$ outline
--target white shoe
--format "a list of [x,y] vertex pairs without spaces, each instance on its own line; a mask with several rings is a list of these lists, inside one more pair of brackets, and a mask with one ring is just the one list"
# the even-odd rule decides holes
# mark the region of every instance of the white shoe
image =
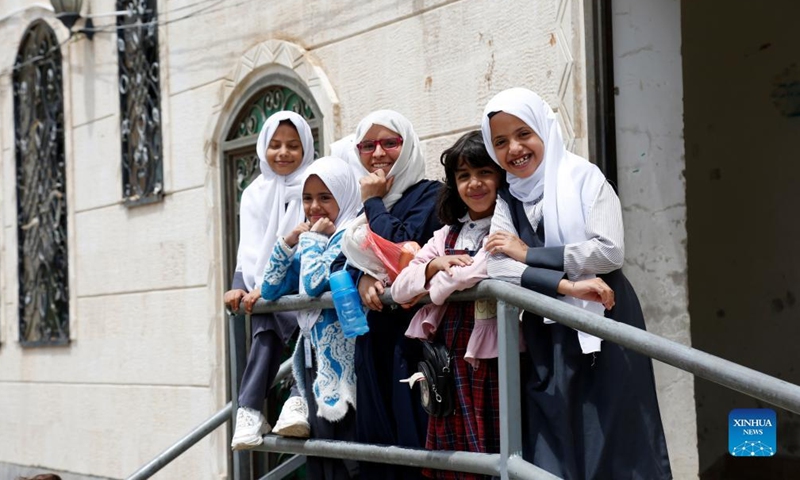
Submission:
[[245,407],[240,407],[237,412],[236,426],[231,445],[232,450],[248,449],[263,444],[263,435],[270,432],[270,427],[261,412]]
[[308,407],[304,398],[297,396],[289,398],[284,404],[278,420],[272,433],[286,437],[305,438],[309,438],[310,434],[310,426],[307,419],[308,415]]

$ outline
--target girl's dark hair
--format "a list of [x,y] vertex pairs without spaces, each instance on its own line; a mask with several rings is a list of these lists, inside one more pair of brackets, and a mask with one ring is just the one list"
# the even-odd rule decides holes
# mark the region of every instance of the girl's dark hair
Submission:
[[504,171],[491,159],[484,145],[481,132],[476,130],[466,133],[461,137],[449,148],[442,153],[440,160],[445,172],[445,185],[440,191],[437,207],[437,211],[440,221],[446,225],[453,225],[458,223],[460,218],[468,212],[468,208],[459,195],[457,190],[456,175],[456,169],[462,159],[472,168],[490,167],[499,173],[500,181],[498,185],[498,189],[506,185],[506,176]]
[[299,133],[297,128],[294,123],[290,120],[289,119],[286,119],[279,121],[279,126],[282,125],[290,126],[293,129],[297,132]]

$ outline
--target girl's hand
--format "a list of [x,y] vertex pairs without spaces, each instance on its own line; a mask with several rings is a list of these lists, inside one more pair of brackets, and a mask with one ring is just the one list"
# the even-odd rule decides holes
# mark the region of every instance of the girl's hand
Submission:
[[437,257],[429,262],[426,268],[426,280],[430,280],[436,273],[443,271],[452,277],[453,273],[451,269],[452,266],[457,266],[461,267],[473,264],[473,259],[469,255],[463,254],[458,255],[452,255]]
[[246,314],[251,314],[253,307],[257,300],[261,299],[261,293],[260,288],[254,288],[251,292],[247,293],[242,300]]
[[225,305],[229,307],[231,311],[236,312],[239,310],[239,306],[240,302],[245,295],[246,297],[247,291],[240,289],[233,289],[225,292],[224,297],[224,301]]
[[372,310],[381,311],[383,307],[383,305],[378,295],[384,294],[384,288],[383,284],[372,276],[364,274],[359,281],[358,286],[358,291],[363,304]]
[[525,262],[527,253],[529,247],[517,236],[505,231],[499,231],[490,235],[487,239],[485,250],[490,254],[494,254],[501,253],[513,259],[523,263]]
[[394,177],[387,178],[385,174],[382,170],[377,170],[377,171],[359,179],[361,190],[362,203],[368,199],[374,197],[379,197],[383,198],[388,192],[390,190],[393,183]]
[[312,227],[311,225],[310,231],[330,236],[335,232],[336,228],[335,224],[327,218],[323,217],[316,221]]
[[567,295],[584,300],[602,303],[606,310],[611,310],[615,304],[615,298],[614,291],[600,278],[594,278],[575,282],[567,280],[561,280],[556,291],[563,295]]
[[289,234],[284,237],[284,240],[289,247],[292,248],[296,246],[299,240],[299,235],[310,230],[310,226],[309,222],[303,222],[296,226]]

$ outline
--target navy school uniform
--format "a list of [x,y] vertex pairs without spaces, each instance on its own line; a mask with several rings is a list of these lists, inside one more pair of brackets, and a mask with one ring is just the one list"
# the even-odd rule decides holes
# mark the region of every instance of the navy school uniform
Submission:
[[[522,368],[523,458],[566,480],[625,479],[659,480],[672,478],[656,393],[651,359],[609,341],[603,342],[601,351],[594,354],[583,354],[576,331],[560,324],[544,324],[541,316],[525,312],[523,318],[523,335],[529,352]],[[634,289],[619,269],[610,273],[598,275],[615,291],[615,307],[605,312],[605,317],[645,330],[643,314]],[[523,241],[531,247],[544,247],[544,221],[535,232],[525,216],[523,204],[505,189],[498,194],[508,203],[514,225]],[[528,268],[522,278],[522,286],[553,297],[557,295],[556,286],[565,273],[550,261],[550,265]],[[559,268],[563,271],[563,251]]]
[[[418,448],[424,448],[428,417],[420,404],[419,393],[400,381],[417,371],[417,363],[421,358],[421,342],[403,335],[417,309],[392,308],[387,306],[381,312],[369,311],[367,317],[370,332],[357,338],[355,353],[355,367],[357,379],[356,433],[359,442]],[[422,180],[407,189],[389,212],[379,197],[367,199],[364,208],[371,231],[392,242],[413,241],[424,245],[442,225],[436,213],[437,198],[442,184],[436,181]],[[361,462],[360,467],[360,478],[383,480],[421,478],[420,470],[390,465]],[[331,266],[331,271],[342,270],[346,260],[341,254]],[[357,271],[351,270],[351,274],[357,275]]]

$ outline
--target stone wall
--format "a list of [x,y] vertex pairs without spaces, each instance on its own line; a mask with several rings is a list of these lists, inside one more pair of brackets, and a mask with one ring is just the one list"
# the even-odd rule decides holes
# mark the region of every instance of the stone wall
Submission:
[[[688,307],[687,272],[686,190],[683,132],[681,29],[679,2],[654,0],[640,1],[623,0],[613,2],[613,40],[616,101],[617,154],[619,190],[625,224],[626,256],[624,270],[639,294],[649,331],[682,344],[691,345]],[[661,411],[674,477],[678,479],[697,478],[698,468],[693,375],[656,361],[654,365]]]

